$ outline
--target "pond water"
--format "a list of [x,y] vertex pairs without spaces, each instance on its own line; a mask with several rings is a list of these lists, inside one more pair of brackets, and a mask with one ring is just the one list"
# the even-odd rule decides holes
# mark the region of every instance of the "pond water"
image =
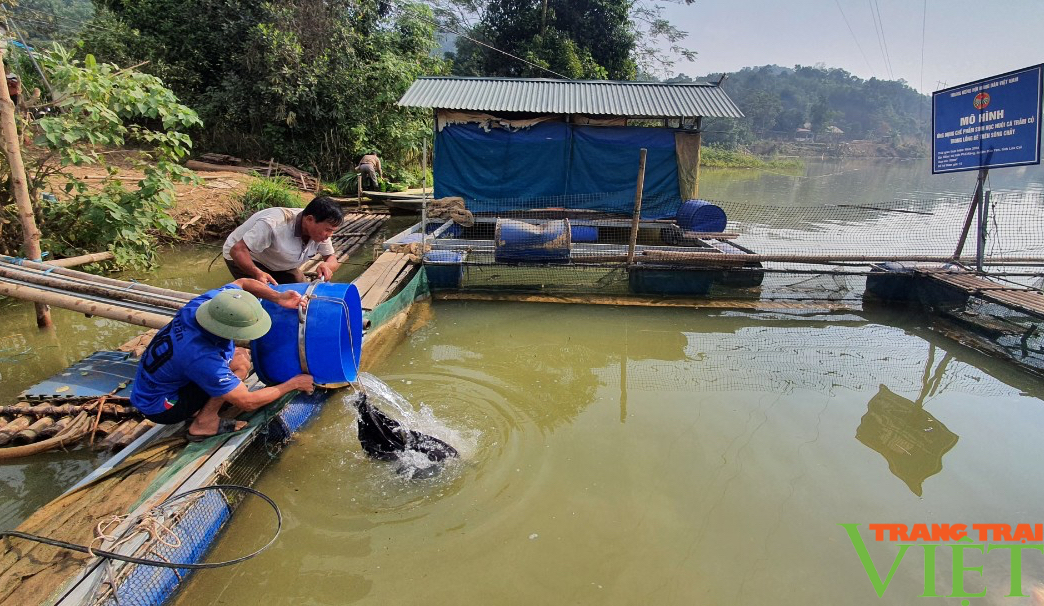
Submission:
[[[922,329],[924,319],[910,312],[766,313],[437,301],[410,337],[371,371],[454,431],[467,455],[437,478],[408,481],[394,474],[395,465],[364,459],[354,432],[354,414],[340,393],[265,472],[256,487],[280,503],[285,519],[283,534],[271,550],[239,566],[196,573],[178,604],[640,604],[880,604],[841,523],[926,523],[1040,522],[1044,515],[1044,488],[1035,480],[1044,448],[1044,384]],[[247,506],[237,515],[212,558],[223,559],[248,552],[273,530],[270,511]],[[887,588],[887,603],[915,603],[924,589],[923,557],[911,552]],[[968,558],[967,566],[985,565],[985,582],[995,597],[1007,594],[1007,555]],[[1044,581],[1044,555],[1026,554],[1025,587]],[[896,551],[892,545],[870,545],[879,570],[885,575]],[[939,548],[938,594],[949,593],[949,555]],[[979,591],[983,583],[971,573],[967,590]]]
[[[385,468],[360,458],[349,411],[336,398],[259,484],[281,504],[288,519],[285,536],[269,553],[245,565],[199,575],[184,599],[231,603],[421,602],[633,602],[868,601],[874,594],[837,522],[944,521],[1039,521],[1040,491],[1032,480],[1041,420],[1039,381],[924,331],[922,318],[877,314],[800,316],[567,306],[438,303],[433,319],[375,371],[413,402],[424,403],[474,447],[465,463],[431,483],[405,484]],[[704,170],[701,196],[782,206],[968,194],[974,187],[974,173],[931,176],[927,162],[811,161],[802,175],[728,170]],[[55,330],[36,331],[30,304],[0,299],[0,402],[13,403],[18,393],[93,351],[114,348],[141,331],[135,327],[54,309]],[[9,528],[79,479],[104,457],[80,450],[0,465],[0,528]],[[166,251],[155,274],[133,277],[170,288],[200,292],[229,280],[213,244]],[[1044,169],[1030,167],[993,171],[994,190],[1043,191]],[[889,591],[889,597],[919,595],[917,561],[906,560]],[[890,470],[889,434],[917,460]],[[251,519],[241,515],[242,533],[231,532],[219,549],[234,552]],[[346,282],[362,271],[368,252],[336,276]],[[922,478],[939,455],[944,469]],[[907,436],[902,424],[931,430]],[[412,218],[388,225],[393,234]]]

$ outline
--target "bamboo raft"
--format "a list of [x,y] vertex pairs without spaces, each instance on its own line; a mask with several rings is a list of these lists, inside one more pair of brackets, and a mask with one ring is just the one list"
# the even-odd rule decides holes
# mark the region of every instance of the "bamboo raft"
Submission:
[[51,401],[37,402],[23,401],[11,406],[0,406],[0,460],[18,458],[69,446],[86,438],[94,449],[116,452],[127,446],[151,428],[154,424],[147,420],[122,397],[103,396],[77,399],[70,403],[67,399],[63,399],[61,405]]
[[397,252],[384,252],[375,260],[367,270],[354,281],[359,290],[363,310],[369,311],[392,296],[419,268],[411,259],[409,254]]
[[915,269],[915,273],[963,294],[1001,305],[1038,318],[1044,318],[1044,294],[1039,290],[1016,284],[1009,283],[1003,284],[982,276],[976,275],[970,270],[949,269],[942,271],[920,267]]

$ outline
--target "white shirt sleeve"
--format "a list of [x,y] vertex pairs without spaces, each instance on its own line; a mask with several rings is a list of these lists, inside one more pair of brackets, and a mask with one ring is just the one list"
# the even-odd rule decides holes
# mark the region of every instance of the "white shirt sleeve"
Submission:
[[317,251],[322,257],[324,257],[335,254],[335,250],[332,244],[331,239],[328,238],[318,244]]
[[265,250],[271,246],[274,240],[274,235],[272,226],[267,221],[259,220],[243,236],[242,240],[250,251],[254,253],[259,253]]

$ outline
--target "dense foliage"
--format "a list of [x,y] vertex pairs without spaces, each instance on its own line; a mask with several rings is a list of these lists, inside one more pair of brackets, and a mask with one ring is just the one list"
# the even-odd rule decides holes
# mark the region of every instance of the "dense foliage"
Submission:
[[[453,61],[453,74],[467,76],[540,77],[564,77],[572,79],[605,79],[634,80],[641,73],[671,66],[661,46],[667,46],[676,53],[691,59],[696,53],[677,44],[687,36],[663,18],[661,6],[633,0],[434,0],[438,15],[458,33]],[[690,4],[695,0],[667,0]]]
[[78,38],[80,31],[93,16],[95,11],[91,0],[19,0],[9,4],[10,24],[17,39],[23,39],[30,47],[49,48],[52,42],[64,43],[74,41]]
[[288,178],[280,176],[274,177],[262,177],[258,176],[249,182],[247,189],[238,197],[243,207],[238,217],[241,221],[247,219],[258,211],[273,207],[292,208],[304,208],[304,202]]
[[[173,191],[175,182],[189,182],[195,177],[178,163],[185,158],[192,144],[185,130],[201,125],[196,113],[184,105],[154,76],[97,62],[90,54],[82,61],[75,60],[59,45],[52,52],[37,55],[56,97],[48,104],[52,112],[23,116],[23,150],[31,199],[43,236],[41,244],[45,251],[64,256],[106,249],[114,253],[117,266],[149,266],[155,261],[156,233],[173,234],[176,227],[169,213],[175,202]],[[121,178],[120,170],[106,161],[106,152],[126,145],[142,150],[133,158],[142,175],[135,182]],[[12,193],[6,184],[0,192],[0,223],[17,222]],[[0,238],[0,252],[15,253],[21,244],[17,230],[6,230]],[[0,183],[9,183],[10,168],[5,159],[0,166]],[[94,179],[88,180],[80,167],[93,167]]]
[[[837,140],[865,139],[888,142],[924,149],[930,127],[930,99],[914,90],[904,81],[864,80],[838,68],[798,66],[791,68],[764,66],[749,68],[729,74],[723,86],[747,117],[742,120],[708,120],[705,124],[707,141],[734,144],[747,144],[759,139],[778,137],[792,138],[797,128],[807,127],[818,136],[826,135]],[[716,81],[721,75],[712,75],[707,78]],[[682,77],[672,80],[683,81],[688,78]]]
[[250,0],[98,0],[103,7],[84,35],[83,51],[125,65],[148,61],[141,69],[158,76],[199,113],[206,127],[196,137],[203,148],[262,160],[273,157],[333,179],[353,168],[358,157],[372,148],[392,164],[401,163],[419,154],[422,139],[430,133],[430,113],[397,108],[396,102],[417,76],[443,73],[443,61],[434,56],[435,28],[430,7],[416,3],[393,4],[379,0],[301,0],[291,3]]

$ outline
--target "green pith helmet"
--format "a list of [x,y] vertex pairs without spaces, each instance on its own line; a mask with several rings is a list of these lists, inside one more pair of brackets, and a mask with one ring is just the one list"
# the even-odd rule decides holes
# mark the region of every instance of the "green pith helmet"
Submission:
[[195,318],[202,328],[218,336],[233,340],[254,340],[266,334],[271,326],[271,318],[254,295],[239,289],[221,291],[214,298],[203,303],[196,311]]

